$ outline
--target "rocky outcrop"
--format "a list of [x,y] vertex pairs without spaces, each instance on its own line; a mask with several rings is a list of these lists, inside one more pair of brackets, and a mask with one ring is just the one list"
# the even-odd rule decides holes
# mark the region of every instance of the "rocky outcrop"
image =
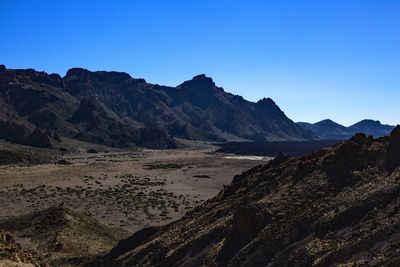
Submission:
[[45,263],[40,261],[35,253],[27,249],[22,248],[21,244],[17,242],[15,236],[10,232],[4,231],[0,231],[0,266],[14,266],[19,267],[17,266],[26,267],[30,266],[33,267],[45,267],[49,266]]
[[42,132],[40,129],[36,128],[25,140],[24,143],[27,145],[35,147],[44,148],[50,148],[52,145],[49,136]]
[[143,230],[122,242],[89,266],[335,266],[339,265],[354,266],[395,266],[399,265],[400,225],[400,163],[399,159],[400,127],[397,127],[390,136],[376,139],[359,133],[347,141],[340,143],[329,149],[323,149],[302,157],[296,158],[279,155],[267,164],[256,167],[234,178],[234,182],[216,196],[187,214],[179,221],[154,230]]
[[[126,233],[119,229],[106,226],[91,218],[86,215],[75,212],[61,205],[54,206],[47,209],[15,217],[4,220],[0,220],[0,238],[2,232],[7,233],[12,232],[15,239],[25,239],[25,249],[32,252],[32,254],[40,257],[43,263],[47,263],[47,266],[79,266],[93,257],[102,251],[105,252],[118,242]],[[1,252],[1,239],[0,241],[0,250]],[[0,260],[2,256],[0,252]]]
[[388,154],[389,156],[387,162],[387,166],[389,170],[393,170],[394,169],[398,166],[400,165],[400,126],[397,126],[393,131],[389,138],[388,150]]

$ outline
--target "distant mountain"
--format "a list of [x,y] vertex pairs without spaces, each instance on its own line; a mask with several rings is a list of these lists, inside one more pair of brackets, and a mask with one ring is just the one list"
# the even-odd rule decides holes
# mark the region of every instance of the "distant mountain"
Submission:
[[352,136],[357,133],[362,133],[376,137],[387,136],[394,128],[394,126],[382,124],[378,121],[370,120],[366,119],[348,127],[346,127],[328,119],[318,122],[313,124],[304,122],[298,122],[297,124],[305,129],[310,131],[314,133],[318,138],[323,139],[341,140],[346,139]]
[[[312,140],[313,135],[289,119],[270,98],[265,98],[255,103],[246,100],[239,96],[228,93],[214,83],[212,79],[202,74],[176,87],[170,87],[147,83],[144,79],[135,79],[123,72],[91,71],[80,68],[70,69],[63,78],[56,74],[49,74],[31,69],[21,70],[10,70],[0,65],[0,138],[15,142],[37,144],[46,148],[49,143],[57,141],[62,136],[118,147],[136,145],[155,148],[175,148],[174,137],[194,140],[215,141],[235,141],[252,140],[257,141],[298,140]],[[48,140],[43,136],[47,134]]]
[[389,135],[390,133],[394,128],[394,126],[385,124],[381,124],[377,119],[377,121],[365,119],[349,127],[350,131],[355,132],[361,132],[372,135],[376,137]]

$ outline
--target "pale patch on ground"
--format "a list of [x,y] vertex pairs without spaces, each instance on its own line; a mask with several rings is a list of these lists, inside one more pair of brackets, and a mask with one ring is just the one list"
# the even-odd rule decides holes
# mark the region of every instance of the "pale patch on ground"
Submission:
[[229,155],[224,157],[224,158],[229,159],[248,160],[265,161],[267,161],[271,159],[270,157],[254,156],[242,156],[232,155]]
[[85,211],[101,222],[110,225],[120,227],[132,232],[147,226],[166,224],[179,218],[189,210],[217,194],[223,187],[231,182],[234,176],[259,164],[265,163],[267,159],[258,157],[230,157],[212,153],[214,149],[145,150],[141,152],[121,152],[90,154],[84,153],[65,156],[65,160],[72,164],[66,165],[49,164],[30,166],[0,166],[0,219],[41,209],[64,202],[66,206],[78,211]]

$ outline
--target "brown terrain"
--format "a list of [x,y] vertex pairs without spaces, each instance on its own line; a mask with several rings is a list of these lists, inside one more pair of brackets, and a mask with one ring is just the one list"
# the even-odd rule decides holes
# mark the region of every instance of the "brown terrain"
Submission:
[[2,207],[0,211],[0,219],[33,211],[38,211],[61,202],[72,209],[88,213],[101,222],[111,225],[121,227],[129,231],[133,232],[146,226],[166,224],[179,218],[189,210],[215,195],[225,186],[231,182],[233,176],[262,162],[253,160],[225,158],[221,155],[213,154],[211,149],[194,150],[189,148],[178,150],[144,150],[140,152],[129,152],[99,153],[95,154],[85,153],[63,157],[64,164],[48,164],[21,166],[9,165],[0,167],[0,176]]
[[390,137],[374,139],[363,134],[357,134],[349,140],[328,149],[324,149],[302,157],[294,158],[279,155],[267,164],[256,167],[235,177],[232,183],[216,196],[200,205],[172,224],[144,229],[121,242],[108,253],[89,266],[399,266],[400,262],[400,153],[400,126],[396,126]]
[[[5,155],[6,160],[0,168],[0,229],[11,234],[21,251],[29,251],[31,257],[19,258],[15,256],[2,256],[0,248],[0,259],[11,260],[25,264],[38,262],[39,266],[58,266],[81,265],[93,257],[110,250],[118,241],[145,227],[165,225],[180,218],[189,211],[215,195],[232,181],[233,176],[268,160],[268,158],[250,158],[214,153],[216,147],[201,143],[192,144],[192,148],[168,150],[119,150],[99,146],[94,149],[81,148],[70,152],[58,152],[51,149],[47,150],[3,143],[6,150],[1,150],[16,156],[9,158]],[[85,143],[73,143],[74,146],[80,145],[93,146]],[[63,144],[71,150],[66,139]],[[14,160],[17,164],[11,164]]]
[[[64,77],[28,69],[9,69],[0,64],[0,266],[263,266],[400,266],[400,126],[395,127],[389,136],[377,138],[358,133],[346,141],[334,141],[360,131],[380,136],[388,134],[394,127],[375,121],[365,120],[346,129],[330,121],[315,124],[293,123],[270,97],[251,102],[225,91],[203,74],[174,87],[152,84],[122,72],[91,71],[79,68],[70,69]],[[225,153],[218,153],[215,141],[219,143]]]

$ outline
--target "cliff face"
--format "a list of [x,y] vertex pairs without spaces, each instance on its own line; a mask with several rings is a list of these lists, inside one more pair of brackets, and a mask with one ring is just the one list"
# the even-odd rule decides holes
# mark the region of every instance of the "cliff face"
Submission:
[[145,229],[136,233],[116,246],[107,254],[95,262],[92,266],[306,266],[326,266],[342,264],[400,265],[400,234],[400,168],[400,125],[387,137],[375,139],[359,133],[350,139],[331,148],[322,150],[299,158],[292,158],[280,155],[266,165],[256,167],[234,178],[232,184],[228,186],[216,196],[195,209],[179,221],[162,227]]

